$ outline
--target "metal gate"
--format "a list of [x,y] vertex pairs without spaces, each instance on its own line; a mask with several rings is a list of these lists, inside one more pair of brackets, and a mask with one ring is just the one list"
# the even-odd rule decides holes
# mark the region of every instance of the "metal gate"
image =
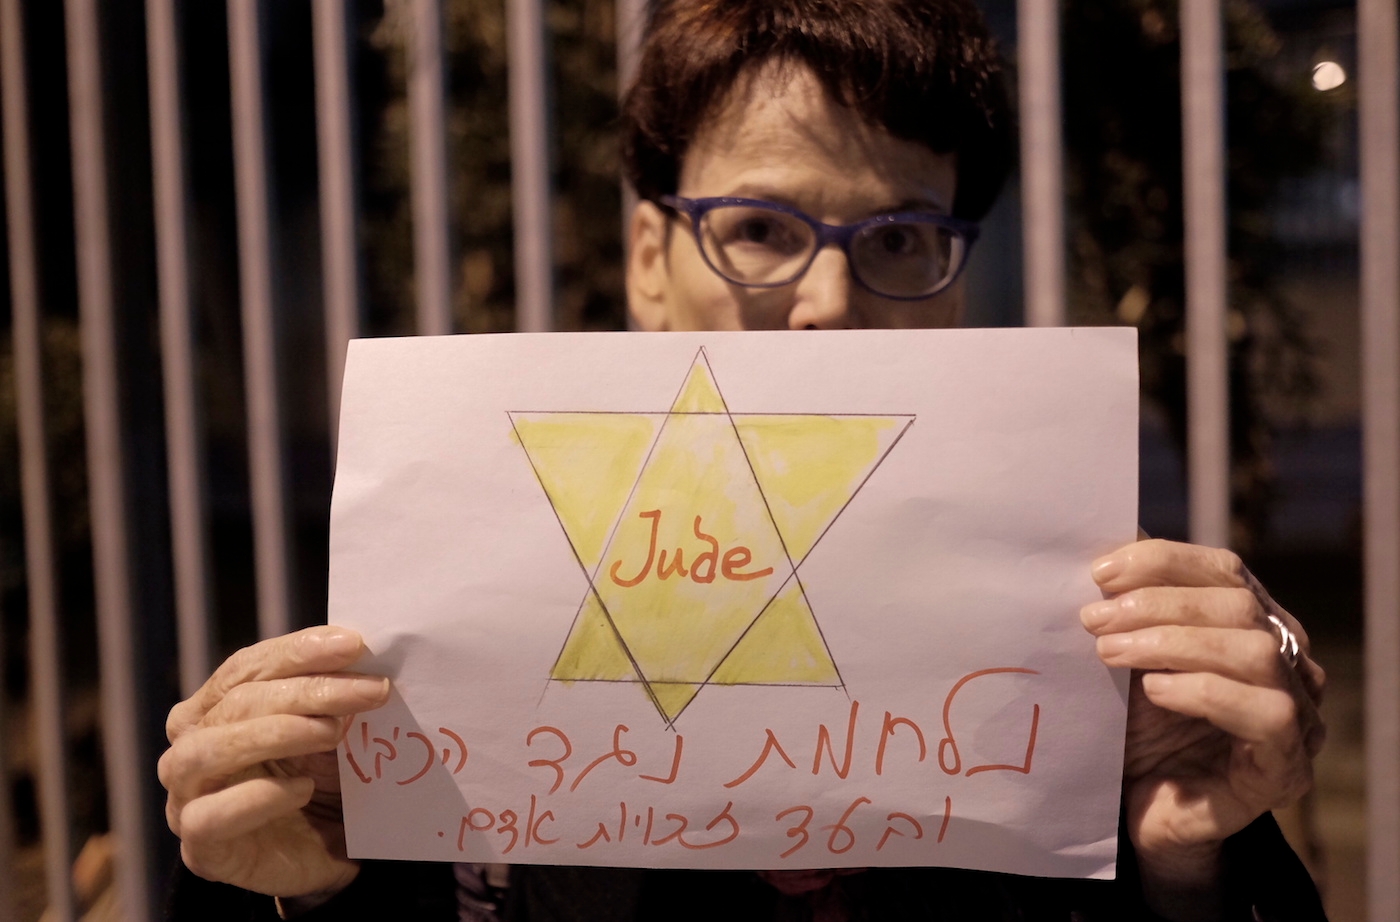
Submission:
[[[64,0],[66,115],[71,143],[72,224],[84,389],[82,398],[100,664],[103,752],[121,898],[129,919],[157,918],[160,888],[173,854],[154,771],[175,669],[182,694],[197,688],[212,667],[209,502],[191,299],[193,274],[186,121],[177,0],[118,3]],[[1400,250],[1400,146],[1396,0],[1358,0],[1365,505],[1364,509],[1370,918],[1400,919]],[[36,69],[26,37],[41,3],[0,0],[0,87],[3,91],[4,175],[30,634],[30,708],[49,905],[59,920],[74,919],[71,761],[64,728],[67,707],[44,387],[44,281],[34,246],[44,220],[37,203],[31,125],[64,114],[34,110]],[[227,0],[227,26],[243,365],[257,621],[263,636],[294,627],[294,518],[287,490],[286,395],[280,365],[273,262],[276,248],[268,140],[267,5],[254,0]],[[1224,108],[1221,0],[1182,0],[1181,11],[1189,381],[1189,523],[1193,541],[1223,546],[1229,539]],[[361,332],[363,292],[356,192],[352,21],[345,0],[312,0],[314,74],[327,405],[334,421],[345,342]],[[1018,0],[1026,322],[1063,324],[1066,286],[1058,8],[1051,0]],[[506,0],[518,329],[542,332],[555,324],[545,22],[542,0]],[[418,333],[453,332],[441,0],[398,0],[412,27],[406,33],[414,272]],[[151,200],[140,206],[127,200],[110,95],[114,70],[135,64],[145,69]],[[159,342],[137,342],[123,325],[129,256],[142,231],[126,222],[134,207],[148,209],[156,252]],[[630,75],[643,0],[617,0],[618,71]],[[0,807],[0,917],[12,919],[14,817]],[[144,61],[133,59],[130,35],[112,27],[115,16],[144,26]],[[156,595],[163,584],[174,601],[174,630],[158,627]],[[13,741],[0,722],[0,771]],[[158,395],[164,403],[154,417],[135,406]],[[149,418],[163,419],[164,433],[135,431]],[[152,523],[149,509],[169,510],[168,521]]]

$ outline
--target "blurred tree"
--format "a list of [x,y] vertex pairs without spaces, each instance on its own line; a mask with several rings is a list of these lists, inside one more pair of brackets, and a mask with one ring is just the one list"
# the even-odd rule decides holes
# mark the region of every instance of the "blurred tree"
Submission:
[[[568,330],[620,328],[624,318],[620,232],[621,210],[615,125],[617,113],[616,52],[612,0],[551,0],[546,5],[550,60],[554,241],[559,328]],[[454,309],[459,328],[475,332],[512,330],[514,293],[505,5],[499,0],[462,0],[445,5],[444,41],[447,58],[448,143],[456,272]],[[368,115],[366,189],[368,273],[372,307],[371,328],[381,332],[407,332],[412,314],[412,224],[409,194],[407,101],[403,94],[407,62],[402,52],[412,24],[407,0],[388,0],[369,32],[369,47],[378,54],[389,85],[401,89]]]
[[[1179,13],[1177,0],[1067,0],[1063,23],[1064,96],[1070,213],[1072,322],[1135,324],[1140,329],[1143,391],[1163,412],[1178,447],[1185,442],[1184,271]],[[1272,281],[1282,253],[1272,234],[1269,207],[1285,178],[1309,173],[1320,162],[1323,112],[1304,73],[1280,82],[1271,75],[1281,44],[1255,3],[1225,0],[1229,312],[1228,320],[1234,545],[1248,551],[1266,527],[1273,482],[1269,449],[1274,428],[1314,393],[1313,352],[1303,316]]]
[[[83,412],[81,360],[78,327],[73,318],[49,318],[43,330],[45,420],[47,440],[53,552],[65,580],[58,581],[60,611],[66,607],[87,608],[89,525]],[[23,615],[27,608],[27,580],[23,530],[14,357],[8,328],[0,341],[0,608],[4,613],[9,641],[6,675],[17,698],[29,679]]]

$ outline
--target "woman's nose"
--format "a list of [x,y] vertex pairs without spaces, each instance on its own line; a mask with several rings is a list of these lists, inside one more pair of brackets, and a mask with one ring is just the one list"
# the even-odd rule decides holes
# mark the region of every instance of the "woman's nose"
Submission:
[[852,299],[854,285],[845,254],[837,246],[828,246],[819,252],[803,277],[795,283],[794,301],[789,316],[789,329],[843,329],[855,326]]

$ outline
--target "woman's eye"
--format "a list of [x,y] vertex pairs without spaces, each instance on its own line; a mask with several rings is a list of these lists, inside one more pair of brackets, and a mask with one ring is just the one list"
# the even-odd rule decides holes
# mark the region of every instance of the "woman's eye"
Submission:
[[748,243],[767,243],[773,235],[775,229],[771,222],[761,219],[751,219],[741,223],[738,229],[738,238]]
[[878,238],[878,247],[884,254],[894,256],[913,255],[921,249],[919,238],[908,229],[901,227],[890,227],[881,231]]
[[708,216],[706,234],[721,246],[747,247],[784,252],[801,248],[805,245],[806,229],[804,225],[795,225],[783,215],[749,207],[718,208]]
[[733,225],[727,235],[730,242],[767,246],[783,246],[792,235],[778,220],[764,216],[754,216],[740,220]]

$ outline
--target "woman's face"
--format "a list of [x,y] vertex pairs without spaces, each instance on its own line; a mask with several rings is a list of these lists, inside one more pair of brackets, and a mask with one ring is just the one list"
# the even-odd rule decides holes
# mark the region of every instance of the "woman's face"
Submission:
[[[716,115],[704,124],[684,159],[677,194],[685,198],[729,196],[780,202],[829,224],[847,224],[878,214],[900,211],[951,213],[956,181],[955,159],[866,124],[854,111],[830,100],[806,68],[766,66],[750,78],[740,80]],[[963,296],[962,281],[923,301],[884,299],[854,283],[844,252],[835,244],[822,248],[803,277],[779,288],[747,288],[724,280],[705,264],[688,221],[643,201],[632,221],[627,284],[629,307],[639,327],[649,330],[817,329],[947,327],[959,322]]]

